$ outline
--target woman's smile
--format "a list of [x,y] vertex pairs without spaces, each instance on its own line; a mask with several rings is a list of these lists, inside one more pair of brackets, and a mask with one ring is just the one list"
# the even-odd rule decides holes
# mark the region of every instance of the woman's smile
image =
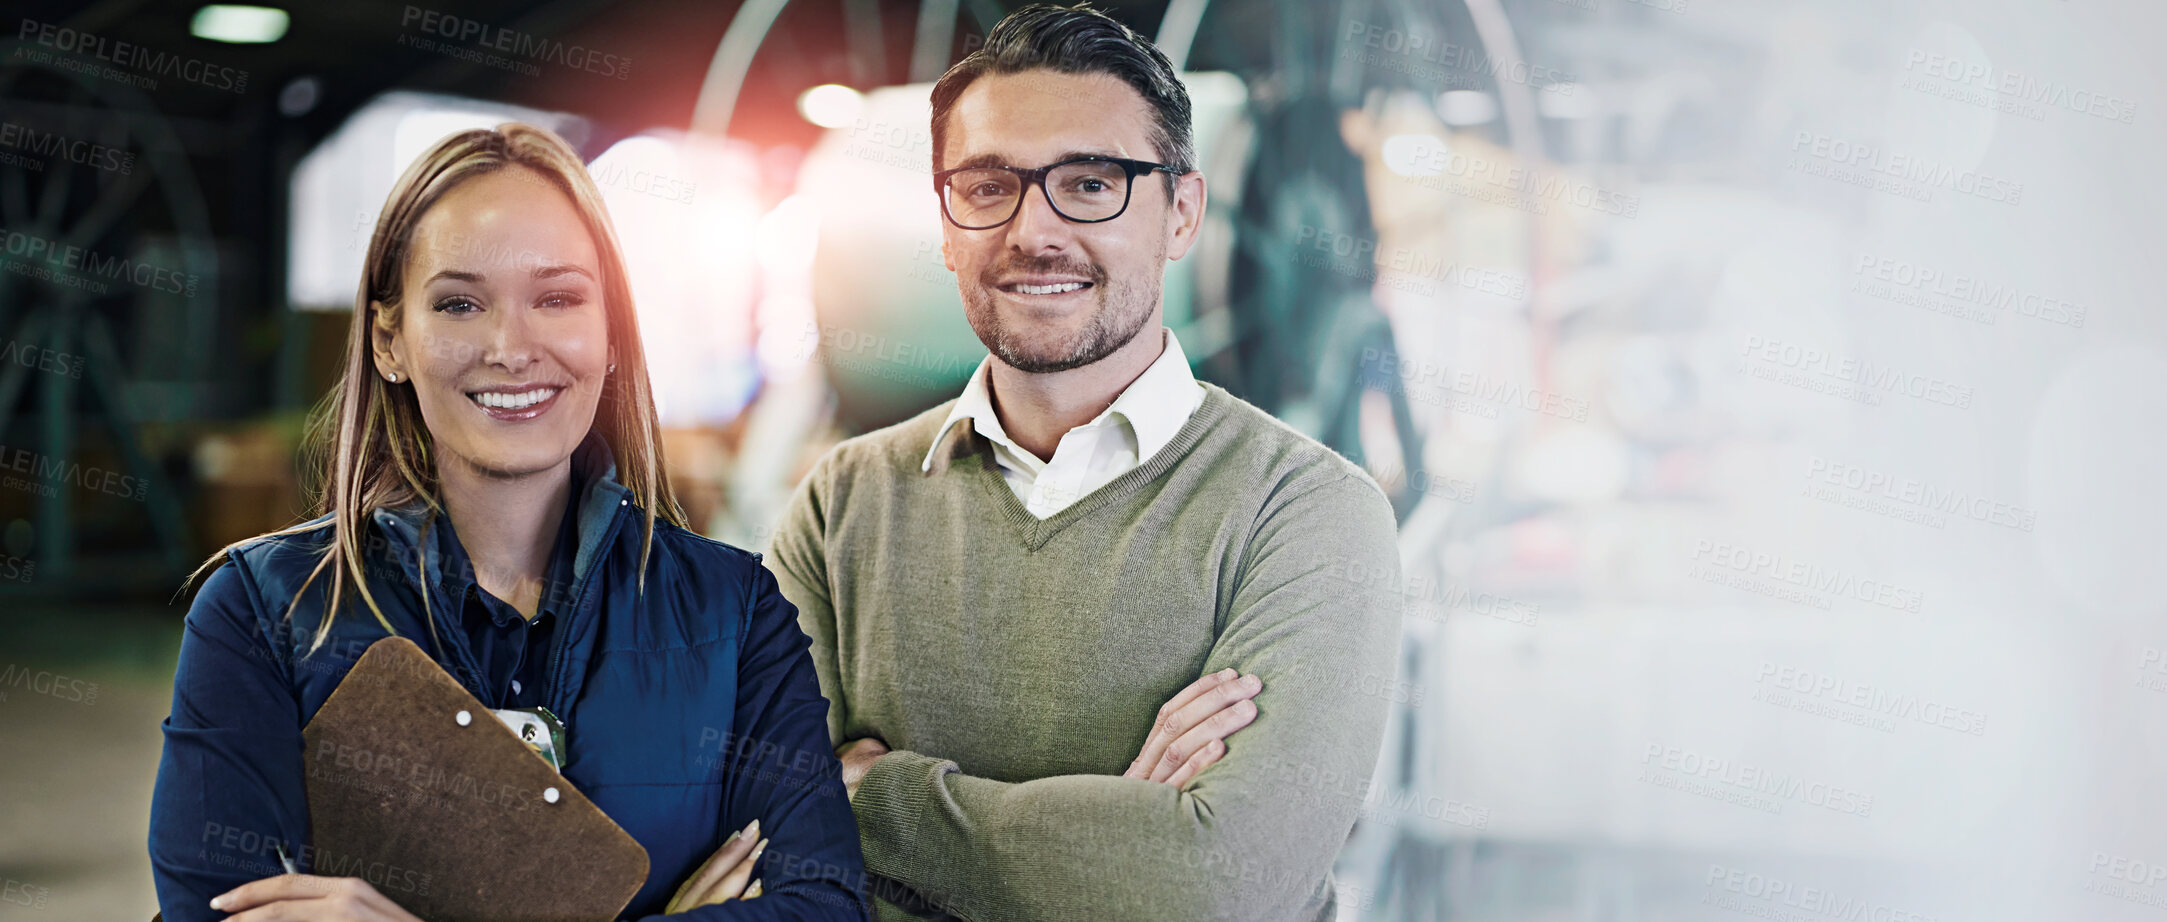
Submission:
[[492,419],[510,422],[526,421],[538,418],[555,405],[556,398],[565,388],[555,385],[519,384],[469,391],[467,395],[477,408]]

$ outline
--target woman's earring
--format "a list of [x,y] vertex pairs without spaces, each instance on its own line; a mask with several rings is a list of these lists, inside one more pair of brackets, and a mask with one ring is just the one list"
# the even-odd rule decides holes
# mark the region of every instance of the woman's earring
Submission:
[[395,383],[398,381],[398,377],[397,373],[391,373],[387,375],[389,382]]
[[617,366],[614,362],[608,365],[607,372],[613,374]]

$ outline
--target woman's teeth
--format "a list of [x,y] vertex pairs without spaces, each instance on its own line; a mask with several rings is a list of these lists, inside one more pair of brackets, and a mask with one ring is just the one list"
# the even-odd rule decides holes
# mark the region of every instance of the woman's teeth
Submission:
[[1070,282],[1047,285],[1040,285],[1018,284],[1015,289],[1021,293],[1037,295],[1060,293],[1077,290],[1084,287],[1084,283],[1078,282]]
[[544,387],[517,393],[489,392],[479,392],[469,395],[475,402],[485,407],[501,409],[521,409],[535,405],[555,395],[559,389]]

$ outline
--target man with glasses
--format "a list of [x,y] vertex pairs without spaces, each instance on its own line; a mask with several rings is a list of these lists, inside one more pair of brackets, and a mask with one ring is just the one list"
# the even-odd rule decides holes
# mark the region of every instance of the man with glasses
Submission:
[[799,487],[775,539],[771,563],[809,634],[882,918],[1321,920],[1335,913],[1329,870],[1367,795],[1394,680],[1400,630],[1394,516],[1378,487],[1353,464],[1218,387],[1198,382],[1161,315],[1164,267],[1194,245],[1205,210],[1205,178],[1194,169],[1188,96],[1163,54],[1117,22],[1087,7],[1029,6],[1007,17],[932,90],[932,137],[947,264],[956,272],[968,320],[990,352],[958,400],[834,448]]

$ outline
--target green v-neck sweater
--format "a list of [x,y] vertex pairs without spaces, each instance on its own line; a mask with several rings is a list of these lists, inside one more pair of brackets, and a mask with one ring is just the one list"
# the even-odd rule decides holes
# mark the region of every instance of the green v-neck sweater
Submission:
[[[1144,463],[1043,521],[1031,516],[1002,479],[988,442],[966,422],[945,433],[929,473],[920,467],[950,404],[836,446],[809,473],[780,522],[769,561],[810,639],[835,742],[876,736],[894,751],[875,762],[852,803],[882,920],[944,913],[968,920],[1328,920],[1336,905],[1328,873],[1367,796],[1394,682],[1400,631],[1399,571],[1394,516],[1379,487],[1354,464],[1222,389],[1206,383],[1206,398],[1171,442]],[[1228,667],[1262,677],[1257,717],[1186,790],[1120,776],[1138,754],[1162,704],[1199,676]]]

